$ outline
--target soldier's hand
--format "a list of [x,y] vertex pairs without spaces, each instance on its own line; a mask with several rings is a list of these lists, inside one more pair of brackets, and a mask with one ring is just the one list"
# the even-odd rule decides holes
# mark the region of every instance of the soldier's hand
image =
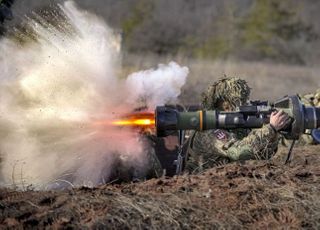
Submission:
[[291,120],[288,114],[281,110],[279,111],[275,111],[271,113],[270,120],[270,125],[277,131],[278,131],[284,128],[289,124]]

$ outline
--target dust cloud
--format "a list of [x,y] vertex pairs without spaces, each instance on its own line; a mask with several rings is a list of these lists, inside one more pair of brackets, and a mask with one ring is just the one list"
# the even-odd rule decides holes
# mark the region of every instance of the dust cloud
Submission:
[[159,65],[157,69],[143,71],[131,74],[127,79],[120,79],[117,75],[121,66],[121,36],[115,32],[102,20],[96,16],[78,8],[74,2],[68,1],[63,4],[28,17],[22,27],[17,27],[13,35],[7,36],[0,41],[0,143],[1,165],[0,185],[8,187],[42,189],[64,188],[72,186],[93,186],[110,181],[119,172],[119,167],[134,168],[141,174],[147,162],[148,147],[145,146],[139,135],[131,130],[105,125],[100,125],[102,121],[109,121],[131,112],[137,107],[147,106],[150,111],[157,105],[175,101],[188,74],[188,69],[172,62],[167,65]]

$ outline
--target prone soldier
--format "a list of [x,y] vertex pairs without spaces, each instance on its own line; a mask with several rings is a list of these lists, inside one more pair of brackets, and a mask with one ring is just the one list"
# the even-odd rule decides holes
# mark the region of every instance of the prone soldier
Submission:
[[[289,115],[282,111],[276,111],[271,113],[270,118],[270,123],[263,126],[262,128],[253,130],[247,129],[235,129],[231,130],[215,129],[194,132],[189,139],[188,144],[185,168],[189,173],[196,173],[215,166],[228,163],[234,161],[240,161],[252,159],[270,159],[277,151],[279,136],[279,131],[290,123]],[[234,111],[235,108],[246,104],[249,99],[250,93],[250,89],[246,81],[238,78],[223,78],[211,85],[202,96],[202,105],[205,110]]]

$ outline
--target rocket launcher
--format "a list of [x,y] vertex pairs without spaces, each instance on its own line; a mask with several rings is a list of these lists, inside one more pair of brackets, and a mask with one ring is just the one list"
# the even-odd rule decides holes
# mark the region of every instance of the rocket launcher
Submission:
[[313,137],[316,142],[320,143],[320,115],[320,107],[304,106],[297,95],[293,96],[287,96],[272,103],[265,102],[263,103],[255,103],[251,105],[241,106],[234,111],[230,112],[219,111],[217,110],[201,110],[189,112],[181,112],[177,109],[167,106],[158,106],[155,111],[155,118],[156,132],[158,137],[164,137],[170,135],[178,130],[202,130],[217,129],[260,128],[265,124],[269,123],[270,115],[274,110],[282,110],[290,116],[292,123],[280,131],[286,139],[296,140],[299,139],[300,135],[310,130]]

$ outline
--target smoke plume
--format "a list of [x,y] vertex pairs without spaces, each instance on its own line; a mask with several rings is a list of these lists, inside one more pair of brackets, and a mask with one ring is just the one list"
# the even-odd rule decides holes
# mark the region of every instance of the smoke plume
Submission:
[[158,69],[144,71],[130,75],[127,80],[121,80],[115,75],[121,66],[120,53],[121,37],[96,16],[78,9],[73,2],[68,1],[52,10],[48,9],[39,14],[32,15],[23,26],[17,27],[14,34],[0,40],[0,68],[2,72],[0,78],[0,138],[1,172],[0,182],[2,186],[13,186],[24,189],[29,186],[36,189],[46,189],[85,185],[92,186],[109,181],[116,176],[120,166],[135,169],[142,173],[146,163],[147,148],[135,132],[110,126],[102,126],[100,120],[110,120],[130,112],[136,107],[141,105],[143,97],[145,105],[152,109],[157,105],[176,100],[189,70],[172,62],[168,65],[159,65]]
[[[188,75],[188,68],[186,67],[181,68],[178,64],[172,62],[167,65],[162,65],[160,64],[156,70],[150,70],[142,71],[129,75],[126,82],[129,90],[128,102],[133,103],[141,103],[141,106],[146,106],[149,108],[155,108],[156,105],[161,105],[169,102],[172,103],[176,103],[177,98],[180,94],[180,89],[184,84],[186,80],[186,76]],[[135,89],[134,91],[129,89]]]

